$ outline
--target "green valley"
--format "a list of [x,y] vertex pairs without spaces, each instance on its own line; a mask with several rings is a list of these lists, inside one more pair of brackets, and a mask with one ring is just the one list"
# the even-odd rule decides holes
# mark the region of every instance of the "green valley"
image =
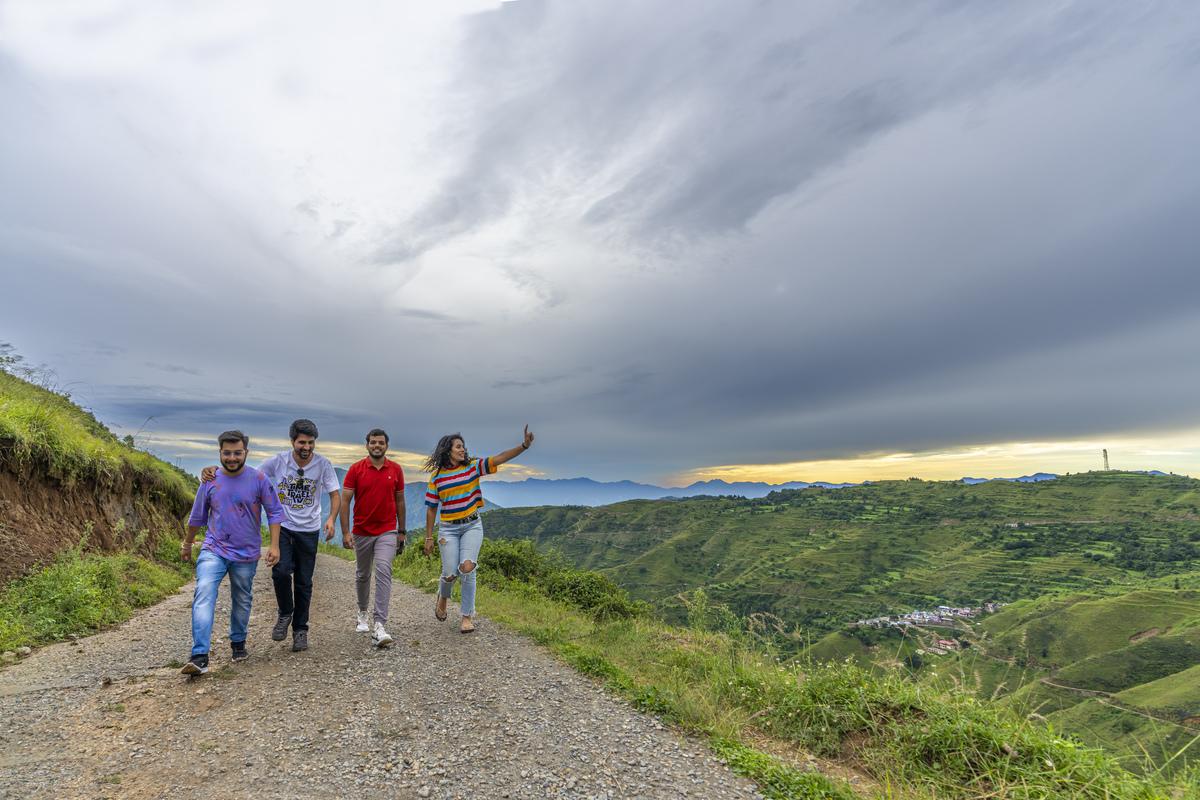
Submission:
[[488,515],[489,536],[530,539],[558,550],[580,566],[605,572],[642,599],[658,603],[668,616],[682,617],[678,595],[700,588],[741,615],[767,611],[815,633],[835,630],[856,619],[942,603],[977,604],[991,600],[1008,602],[1064,591],[1112,591],[1166,575],[1200,588],[1200,578],[1192,574],[1200,564],[1200,482],[1189,478],[1122,473],[1089,473],[1038,483],[995,482],[970,486],[954,482],[894,481],[836,490],[809,489],[778,492],[757,500],[729,497],[627,502],[604,507],[558,507],[499,509]]
[[[1072,475],[1039,483],[891,481],[843,489],[782,491],[757,500],[730,497],[628,502],[599,508],[563,507],[498,509],[487,516],[488,536],[530,539],[557,550],[579,567],[601,571],[672,621],[688,620],[698,596],[744,625],[775,626],[777,645],[819,660],[850,660],[881,669],[902,667],[917,680],[947,685],[1000,702],[1122,756],[1129,767],[1177,769],[1200,758],[1200,694],[1200,482],[1186,477],[1106,472]],[[996,613],[920,628],[860,628],[855,621],[946,605],[978,606],[991,600],[1006,604]]]

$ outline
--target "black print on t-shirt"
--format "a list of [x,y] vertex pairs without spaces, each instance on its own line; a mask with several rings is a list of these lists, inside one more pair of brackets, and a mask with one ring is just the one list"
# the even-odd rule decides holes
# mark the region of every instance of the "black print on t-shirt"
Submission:
[[288,505],[294,510],[312,507],[315,501],[316,479],[292,476],[285,479],[279,488],[279,497],[281,504]]

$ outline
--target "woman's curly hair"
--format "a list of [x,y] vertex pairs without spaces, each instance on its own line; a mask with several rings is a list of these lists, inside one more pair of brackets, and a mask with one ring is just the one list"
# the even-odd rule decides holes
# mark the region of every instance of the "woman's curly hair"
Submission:
[[[433,451],[424,464],[423,469],[431,473],[436,473],[443,469],[448,469],[452,467],[450,454],[455,440],[463,441],[465,446],[465,441],[460,433],[451,433],[441,437]],[[470,458],[469,453],[465,456],[465,461],[469,464]]]

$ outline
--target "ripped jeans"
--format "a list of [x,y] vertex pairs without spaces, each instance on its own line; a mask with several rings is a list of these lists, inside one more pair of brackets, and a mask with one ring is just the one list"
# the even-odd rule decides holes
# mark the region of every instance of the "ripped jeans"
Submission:
[[[483,538],[483,529],[481,520],[477,519],[469,523],[461,525],[453,525],[441,524],[438,542],[442,563],[442,576],[439,589],[441,598],[450,598],[453,584],[456,578],[461,578],[461,612],[463,616],[473,616],[475,612],[475,604],[477,561]],[[469,571],[462,570],[462,564],[469,560],[473,565]]]

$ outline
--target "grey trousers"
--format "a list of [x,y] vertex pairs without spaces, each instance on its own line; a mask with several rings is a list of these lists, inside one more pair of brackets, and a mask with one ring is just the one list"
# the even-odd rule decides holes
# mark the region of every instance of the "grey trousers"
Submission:
[[370,593],[370,584],[373,561],[375,578],[375,598],[373,614],[374,623],[386,624],[389,610],[392,580],[392,562],[396,554],[398,545],[398,534],[394,531],[375,536],[363,535],[354,535],[354,544],[356,559],[356,587],[358,610],[362,612],[367,610]]

